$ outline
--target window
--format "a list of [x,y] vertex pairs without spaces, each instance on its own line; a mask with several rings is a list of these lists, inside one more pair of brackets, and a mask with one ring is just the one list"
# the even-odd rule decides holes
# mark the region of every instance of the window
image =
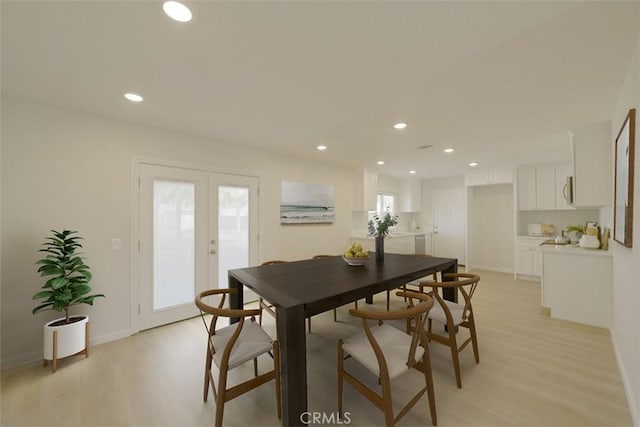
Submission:
[[376,203],[376,211],[369,214],[371,220],[373,214],[377,213],[380,216],[389,211],[391,214],[395,214],[395,198],[396,198],[395,194],[387,193],[378,193]]

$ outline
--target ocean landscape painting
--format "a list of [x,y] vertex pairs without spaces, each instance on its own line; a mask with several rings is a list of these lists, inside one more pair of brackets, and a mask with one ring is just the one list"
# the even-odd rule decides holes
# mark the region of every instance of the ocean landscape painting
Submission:
[[282,181],[281,192],[280,219],[280,224],[314,224],[333,223],[335,218],[334,203],[334,189],[332,186],[308,184],[295,182]]

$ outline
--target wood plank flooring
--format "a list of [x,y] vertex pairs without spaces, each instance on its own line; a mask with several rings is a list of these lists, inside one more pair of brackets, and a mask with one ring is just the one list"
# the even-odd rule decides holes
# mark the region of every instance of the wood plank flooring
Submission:
[[[540,309],[539,283],[513,280],[512,275],[480,271],[481,280],[474,298],[480,350],[480,364],[475,364],[470,347],[461,354],[463,389],[456,389],[449,351],[435,342],[431,346],[439,426],[632,426],[631,421],[608,330],[548,318]],[[6,426],[212,426],[214,414],[214,401],[202,402],[205,332],[200,317],[144,332],[134,336],[91,348],[91,357],[62,361],[56,374],[36,363],[2,371],[0,425]],[[347,314],[348,306],[338,310],[338,323],[333,322],[332,311],[312,318],[312,334],[307,335],[309,410],[329,414],[336,412],[336,342],[339,337],[346,338],[361,331],[359,323]],[[227,426],[279,426],[275,413],[274,385],[269,383],[226,404],[224,420]],[[382,413],[345,384],[345,410],[350,412],[351,426],[383,425]],[[411,372],[393,388],[399,407],[409,393],[420,387],[421,375]],[[401,422],[401,427],[430,425],[425,397]],[[384,310],[385,294],[375,297],[375,309]],[[265,328],[272,334],[276,331],[271,317],[265,316]],[[249,365],[235,375],[252,375]],[[399,308],[403,303],[396,296],[392,304]],[[352,364],[352,369],[365,376],[365,371]],[[263,359],[265,369],[271,360]]]

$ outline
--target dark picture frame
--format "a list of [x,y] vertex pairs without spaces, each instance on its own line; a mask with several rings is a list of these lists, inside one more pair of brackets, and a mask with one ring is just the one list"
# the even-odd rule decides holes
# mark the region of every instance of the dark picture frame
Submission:
[[613,236],[615,241],[628,248],[632,248],[633,224],[633,202],[634,180],[635,136],[635,109],[630,109],[616,138],[615,143],[615,162],[614,205],[614,229]]

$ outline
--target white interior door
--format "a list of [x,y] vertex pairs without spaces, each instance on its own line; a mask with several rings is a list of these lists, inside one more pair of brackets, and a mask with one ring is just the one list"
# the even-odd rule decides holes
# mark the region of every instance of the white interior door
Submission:
[[457,258],[459,264],[466,265],[466,239],[465,200],[464,187],[457,188],[435,189],[433,193],[433,251],[434,255],[440,257]]
[[257,261],[257,178],[154,165],[140,164],[140,210],[140,257],[139,328],[142,330],[195,316],[199,313],[194,304],[195,295],[208,288],[227,287],[227,269],[255,265]]

